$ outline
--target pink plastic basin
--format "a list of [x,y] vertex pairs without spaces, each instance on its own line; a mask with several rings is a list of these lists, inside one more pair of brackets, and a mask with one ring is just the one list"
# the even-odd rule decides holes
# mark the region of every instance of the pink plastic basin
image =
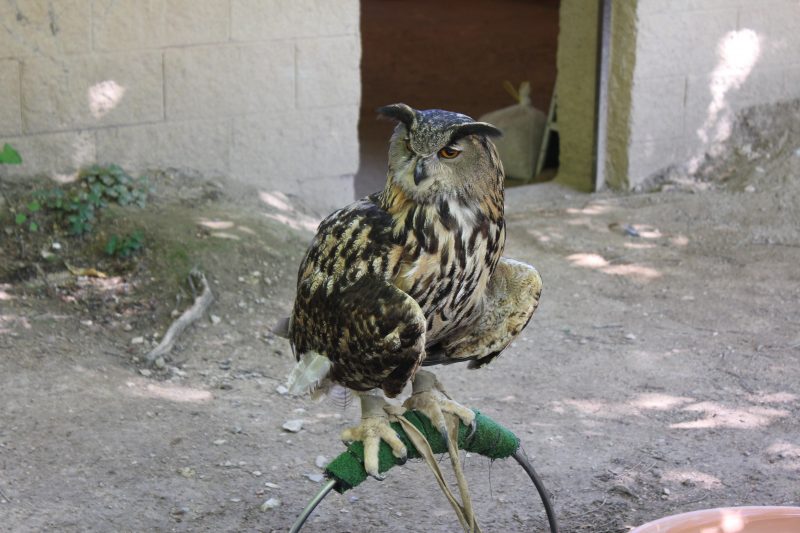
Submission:
[[643,525],[636,528],[629,533],[800,533],[800,507],[734,507],[703,510],[666,517]]

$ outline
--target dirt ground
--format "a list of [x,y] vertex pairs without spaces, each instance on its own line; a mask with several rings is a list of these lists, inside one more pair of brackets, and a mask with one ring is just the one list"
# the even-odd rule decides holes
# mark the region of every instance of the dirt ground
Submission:
[[[551,492],[564,532],[618,532],[668,514],[715,506],[800,504],[800,365],[800,188],[797,184],[800,156],[790,140],[780,159],[751,148],[734,186],[697,191],[682,186],[656,193],[586,195],[547,184],[507,190],[508,255],[538,266],[546,284],[539,310],[521,337],[489,368],[473,371],[453,366],[438,371],[453,397],[506,425],[517,434]],[[153,180],[157,192],[144,214],[121,211],[109,215],[109,225],[145,224],[145,250],[131,266],[106,279],[75,277],[56,267],[25,277],[13,264],[19,243],[9,230],[0,244],[0,369],[0,529],[8,531],[285,531],[320,485],[318,456],[331,459],[343,450],[338,432],[358,419],[358,408],[328,399],[318,404],[278,392],[293,362],[289,345],[269,332],[276,320],[289,314],[297,266],[316,220],[292,197],[162,174]],[[330,495],[312,516],[304,532],[457,532],[457,521],[424,463],[413,460],[380,483],[372,480],[343,495]],[[472,456],[463,458],[479,519],[485,531],[545,531],[543,508],[523,472],[515,464]],[[164,370],[146,370],[141,360],[176,315],[192,302],[183,278],[193,265],[207,273],[216,298],[208,316],[185,333]],[[303,429],[293,434],[280,427],[289,419],[303,419]],[[113,268],[99,260],[86,259],[75,267]],[[271,497],[280,501],[274,509],[260,510]],[[12,187],[3,183],[7,203]]]

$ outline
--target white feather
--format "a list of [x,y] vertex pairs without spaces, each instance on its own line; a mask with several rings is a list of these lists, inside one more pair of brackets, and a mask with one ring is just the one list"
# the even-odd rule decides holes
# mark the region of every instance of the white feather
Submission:
[[295,366],[288,377],[287,382],[287,387],[291,395],[303,395],[315,391],[326,379],[332,365],[331,361],[325,356],[312,352],[308,352],[302,355],[301,359]]

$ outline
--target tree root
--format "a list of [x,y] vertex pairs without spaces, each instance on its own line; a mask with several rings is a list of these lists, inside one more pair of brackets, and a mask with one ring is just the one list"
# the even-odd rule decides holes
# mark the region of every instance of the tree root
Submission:
[[177,339],[187,327],[203,316],[203,315],[214,300],[214,296],[211,290],[204,274],[194,268],[189,275],[189,280],[190,286],[194,289],[196,283],[202,286],[202,292],[199,297],[195,296],[195,300],[192,306],[182,313],[170,326],[160,343],[145,357],[148,365],[164,366],[156,362],[161,358],[162,362],[171,351]]

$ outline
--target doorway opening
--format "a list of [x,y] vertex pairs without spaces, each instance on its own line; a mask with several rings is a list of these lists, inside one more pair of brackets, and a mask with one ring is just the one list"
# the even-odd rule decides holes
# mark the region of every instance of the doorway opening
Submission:
[[[378,120],[375,109],[386,104],[403,102],[419,109],[438,108],[461,112],[476,118],[486,113],[515,103],[503,87],[503,82],[508,81],[517,86],[524,81],[530,81],[532,105],[544,113],[548,112],[556,80],[556,56],[559,26],[559,0],[438,0],[361,0],[362,66],[362,99],[359,123],[360,167],[355,179],[356,199],[382,189],[386,179],[388,141],[394,126],[390,121]],[[553,178],[558,163],[557,142],[551,142],[551,150],[544,171],[534,180],[542,181]]]

